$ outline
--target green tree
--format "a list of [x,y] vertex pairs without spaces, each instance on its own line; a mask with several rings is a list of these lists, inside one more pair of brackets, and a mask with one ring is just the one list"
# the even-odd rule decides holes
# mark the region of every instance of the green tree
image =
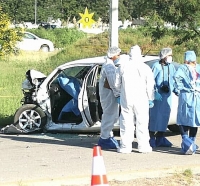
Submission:
[[[89,12],[94,12],[94,19],[97,20],[100,16],[103,22],[109,22],[109,12],[110,0],[103,0],[105,1],[99,0],[0,0],[0,4],[15,23],[25,22],[26,21],[35,22],[35,2],[37,2],[37,22],[47,21],[48,17],[52,17],[55,19],[60,18],[66,20],[70,18],[71,21],[74,17],[79,20],[79,13],[83,13],[86,7],[88,8]],[[132,1],[126,0],[119,0],[119,19],[123,21],[124,20],[129,18],[134,11],[132,6]]]
[[49,17],[52,17],[53,19],[62,18],[62,0],[37,0],[37,20],[38,20],[37,22],[47,21]]
[[145,14],[148,18],[150,24],[148,25],[156,26],[156,30],[154,33],[154,37],[159,39],[162,35],[166,34],[166,29],[165,25],[166,23],[170,23],[174,28],[173,33],[177,36],[178,34],[178,38],[179,39],[175,40],[174,44],[181,45],[182,43],[184,48],[189,49],[195,50],[200,47],[200,37],[199,39],[200,33],[199,29],[200,27],[200,7],[199,0],[190,0],[192,1],[184,0],[152,0],[150,4],[148,0],[145,0],[147,4],[146,10],[149,10],[149,12]]
[[20,23],[21,21],[34,20],[34,1],[32,0],[0,0],[0,4],[3,8],[4,13],[6,13],[14,23]]

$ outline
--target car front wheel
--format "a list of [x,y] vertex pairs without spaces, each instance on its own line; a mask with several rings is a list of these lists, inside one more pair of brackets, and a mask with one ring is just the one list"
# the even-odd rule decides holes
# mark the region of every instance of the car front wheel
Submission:
[[19,129],[27,133],[29,133],[38,131],[42,130],[45,125],[46,125],[47,119],[46,115],[40,107],[36,105],[32,104],[25,104],[17,110],[14,116],[14,125]]

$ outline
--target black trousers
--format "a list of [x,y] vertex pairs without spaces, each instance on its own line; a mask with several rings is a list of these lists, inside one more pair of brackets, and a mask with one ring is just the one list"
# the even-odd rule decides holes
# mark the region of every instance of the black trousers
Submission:
[[193,127],[187,126],[179,125],[180,134],[183,135],[188,135],[189,132],[189,137],[196,137],[197,131],[198,131],[198,127]]

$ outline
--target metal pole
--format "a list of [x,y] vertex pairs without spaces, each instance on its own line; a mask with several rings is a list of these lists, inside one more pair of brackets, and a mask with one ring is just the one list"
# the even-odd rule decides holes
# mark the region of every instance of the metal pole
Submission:
[[116,46],[118,47],[118,8],[119,0],[110,0],[110,12],[109,27],[110,28],[109,47]]
[[37,0],[35,0],[35,26],[37,23]]

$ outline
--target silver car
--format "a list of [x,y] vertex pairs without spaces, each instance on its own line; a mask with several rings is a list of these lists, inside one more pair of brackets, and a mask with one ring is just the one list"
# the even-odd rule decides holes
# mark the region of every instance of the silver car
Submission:
[[[98,83],[102,64],[105,62],[105,56],[89,58],[69,62],[59,66],[47,76],[35,70],[30,70],[26,72],[26,79],[22,84],[22,90],[24,94],[22,101],[22,105],[16,112],[14,118],[14,125],[21,131],[27,133],[38,131],[50,131],[93,132],[99,132],[100,130],[102,111],[99,95],[99,90]],[[169,123],[169,126],[175,126],[178,100],[174,95],[173,100],[172,112]],[[159,60],[158,56],[143,56],[143,62],[150,66],[155,62]],[[121,60],[128,60],[128,55],[121,55]],[[117,123],[114,129],[119,130],[119,123]]]

